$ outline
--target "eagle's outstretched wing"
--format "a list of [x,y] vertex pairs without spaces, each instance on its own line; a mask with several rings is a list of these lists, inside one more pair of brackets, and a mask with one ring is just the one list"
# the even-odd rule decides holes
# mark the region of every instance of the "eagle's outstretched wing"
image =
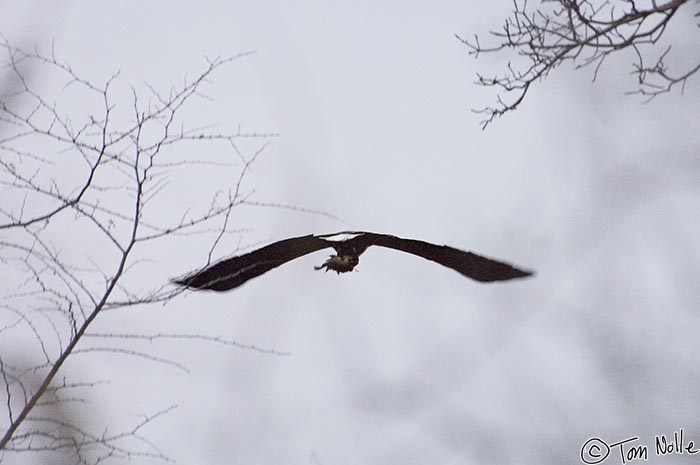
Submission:
[[223,291],[238,287],[247,281],[287,262],[308,254],[332,246],[328,242],[313,235],[284,239],[243,255],[238,256],[223,260],[208,266],[201,270],[190,274],[182,278],[173,280],[177,284],[190,288]]
[[361,237],[361,241],[366,241],[368,246],[375,245],[389,248],[409,253],[435,262],[452,269],[472,279],[483,282],[489,282],[514,279],[530,276],[534,272],[518,269],[509,264],[451,247],[443,245],[437,245],[417,240],[400,238],[395,236],[382,234],[367,233]]
[[444,245],[437,245],[417,240],[400,238],[390,235],[361,232],[343,232],[329,235],[309,235],[282,240],[246,254],[222,260],[184,277],[173,281],[179,285],[190,288],[224,291],[238,287],[247,281],[287,262],[316,251],[326,248],[334,248],[337,255],[316,269],[324,268],[344,273],[352,270],[358,262],[358,257],[369,247],[374,245],[398,250],[422,257],[452,269],[472,279],[483,282],[501,281],[530,276],[534,272],[518,269],[509,264]]

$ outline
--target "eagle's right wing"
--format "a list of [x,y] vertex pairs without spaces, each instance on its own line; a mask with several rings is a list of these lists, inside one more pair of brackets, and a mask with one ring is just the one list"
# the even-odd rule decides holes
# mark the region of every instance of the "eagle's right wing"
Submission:
[[266,272],[287,262],[308,254],[331,246],[328,242],[313,235],[308,235],[282,240],[271,244],[246,254],[222,260],[174,281],[178,285],[190,288],[224,291],[238,287],[251,279],[261,275]]
[[530,276],[533,272],[517,268],[507,263],[444,245],[438,245],[422,241],[402,238],[384,234],[368,233],[361,238],[369,245],[375,245],[390,248],[419,256],[425,259],[430,260],[452,269],[472,279],[483,282],[489,282],[514,279]]

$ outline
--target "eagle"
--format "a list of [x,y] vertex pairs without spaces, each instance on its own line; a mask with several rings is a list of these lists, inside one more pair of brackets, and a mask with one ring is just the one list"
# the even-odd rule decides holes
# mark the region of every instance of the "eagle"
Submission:
[[319,235],[308,235],[281,240],[248,253],[219,261],[173,281],[183,287],[193,289],[204,289],[216,291],[225,291],[233,289],[283,264],[313,252],[332,247],[337,252],[319,266],[315,266],[316,270],[334,271],[338,274],[352,271],[358,265],[360,255],[371,246],[379,246],[397,250],[415,255],[452,269],[465,276],[481,282],[503,281],[531,276],[534,272],[517,268],[507,263],[444,245],[438,245],[418,240],[401,238],[391,235],[366,232],[347,232]]

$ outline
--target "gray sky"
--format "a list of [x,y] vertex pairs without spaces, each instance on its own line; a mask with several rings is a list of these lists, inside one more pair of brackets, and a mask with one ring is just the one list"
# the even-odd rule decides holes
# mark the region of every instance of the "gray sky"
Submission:
[[[187,365],[190,372],[114,354],[78,355],[66,369],[69,375],[112,382],[91,392],[92,403],[80,413],[100,432],[177,403],[179,407],[150,425],[145,435],[181,464],[577,463],[581,444],[595,435],[611,443],[635,436],[652,451],[654,436],[684,428],[688,438],[700,442],[697,345],[700,307],[698,109],[700,94],[697,78],[689,83],[683,96],[673,93],[645,105],[622,94],[633,86],[629,55],[610,61],[593,85],[590,72],[564,67],[535,87],[520,109],[482,131],[471,108],[491,103],[495,94],[473,85],[476,71],[496,71],[506,63],[490,56],[475,62],[455,37],[499,28],[512,2],[353,2],[89,2],[0,2],[0,30],[12,44],[49,50],[53,39],[57,54],[83,75],[100,83],[120,69],[123,82],[147,82],[164,92],[205,67],[205,58],[257,51],[221,69],[206,90],[212,102],[196,106],[186,119],[193,125],[216,124],[217,130],[279,133],[244,180],[254,200],[295,205],[328,212],[344,220],[274,208],[243,208],[235,211],[234,226],[251,230],[224,243],[217,256],[230,254],[240,238],[244,245],[309,233],[367,230],[450,244],[538,270],[536,279],[482,286],[426,261],[387,250],[369,250],[355,273],[339,276],[314,272],[325,252],[300,259],[226,294],[196,293],[165,306],[113,312],[98,320],[96,331],[187,332],[221,336],[291,354],[276,356],[197,342],[162,343],[147,350]],[[165,280],[202,264],[208,247],[191,237],[155,251],[154,277]],[[210,186],[210,179],[192,177],[184,185],[185,196]],[[242,145],[250,156],[264,141],[256,140]],[[225,161],[233,155],[226,147],[204,146],[219,151]],[[695,458],[685,454],[668,463],[690,463]],[[697,43],[697,28],[686,31]]]

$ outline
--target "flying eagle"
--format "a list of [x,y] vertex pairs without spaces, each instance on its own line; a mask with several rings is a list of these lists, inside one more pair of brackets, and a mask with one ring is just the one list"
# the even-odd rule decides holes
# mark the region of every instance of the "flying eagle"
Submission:
[[279,241],[245,254],[220,261],[174,281],[178,285],[189,288],[222,291],[233,289],[258,276],[289,261],[319,250],[332,247],[337,252],[315,270],[332,270],[339,274],[351,271],[359,264],[359,256],[369,247],[374,245],[406,252],[435,262],[452,269],[467,277],[483,282],[501,281],[530,276],[534,272],[518,269],[509,264],[444,245],[440,246],[422,241],[402,238],[390,235],[362,232],[342,232],[333,234],[300,236]]

